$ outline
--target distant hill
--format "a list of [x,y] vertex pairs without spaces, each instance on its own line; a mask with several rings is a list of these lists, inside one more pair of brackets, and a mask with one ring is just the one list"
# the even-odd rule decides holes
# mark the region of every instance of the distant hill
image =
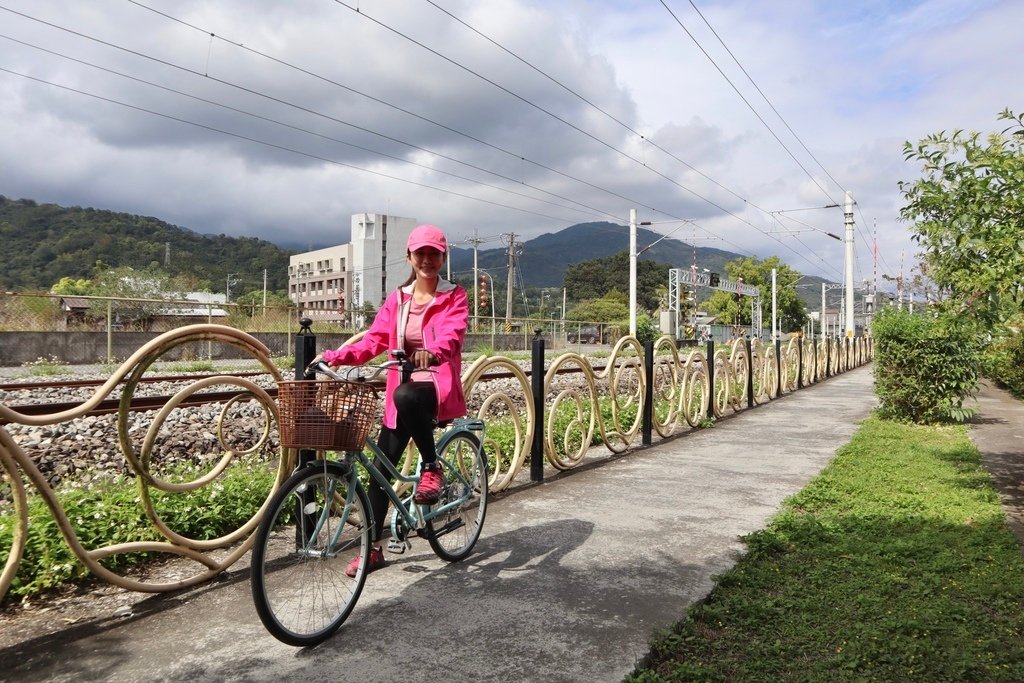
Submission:
[[[547,233],[524,242],[520,262],[525,287],[561,287],[567,265],[609,256],[629,248],[629,227],[606,222],[591,222],[573,225],[555,233]],[[641,259],[656,261],[680,268],[690,268],[694,259],[693,246],[668,237],[640,255]],[[721,272],[726,262],[742,257],[742,255],[713,248],[697,247],[696,260],[698,268]],[[504,281],[507,273],[507,248],[503,247],[478,251],[478,265]],[[472,250],[452,248],[452,271],[471,271],[473,266]],[[638,226],[637,231],[638,251],[658,240],[663,236]]]
[[[629,249],[629,226],[605,222],[588,222],[574,225],[554,233],[547,233],[524,242],[520,259],[523,282],[525,288],[561,287],[567,265],[606,257]],[[693,245],[670,237],[662,239],[663,235],[637,226],[637,249],[655,244],[638,258],[670,265],[675,268],[689,269],[696,262],[697,269],[725,274],[725,263],[746,257],[741,254],[720,249],[696,246],[696,258]],[[478,251],[478,267],[485,269],[495,278],[495,290],[505,291],[508,258],[506,246]],[[821,306],[820,286],[823,282],[832,283],[818,276],[806,275],[801,280],[797,291],[809,310],[818,311]],[[472,272],[473,262],[472,250],[452,248],[452,271],[460,274]],[[833,290],[827,293],[829,306],[838,306],[840,292]],[[765,292],[766,305],[770,305],[770,292]]]
[[[262,239],[201,234],[154,218],[97,209],[40,204],[30,199],[10,199],[0,194],[0,289],[18,291],[47,290],[63,277],[90,278],[97,260],[111,266],[147,267],[155,261],[172,274],[186,273],[206,282],[212,291],[221,291],[230,273],[239,281],[231,290],[238,293],[262,288],[265,269],[270,291],[286,290],[288,256],[297,252]],[[629,226],[590,221],[524,241],[519,261],[525,288],[562,287],[566,266],[612,255],[629,249]],[[690,268],[694,261],[694,247],[638,226],[637,243],[639,249],[658,242],[639,257],[679,268]],[[495,290],[504,291],[507,273],[507,248],[503,246],[478,251],[478,265],[494,277]],[[744,256],[733,252],[697,246],[696,267],[723,273],[727,262]],[[453,246],[450,265],[458,281],[470,284],[473,262],[473,250]],[[799,291],[811,310],[820,308],[820,277],[806,276]],[[838,292],[829,292],[829,302],[838,297]]]
[[128,266],[140,269],[157,262],[173,275],[185,273],[195,276],[213,291],[224,290],[227,277],[232,274],[238,280],[232,291],[242,292],[262,288],[265,269],[270,290],[286,290],[288,252],[270,242],[255,238],[200,234],[154,218],[89,208],[39,204],[29,199],[13,200],[0,195],[0,240],[3,256],[0,260],[0,289],[20,291],[47,290],[63,277],[90,278],[97,260],[111,266]]

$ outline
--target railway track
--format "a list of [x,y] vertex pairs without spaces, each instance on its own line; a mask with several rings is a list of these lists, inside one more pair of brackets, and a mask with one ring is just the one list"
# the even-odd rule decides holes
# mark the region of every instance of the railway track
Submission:
[[[6,383],[0,384],[0,392],[17,392],[45,390],[58,391],[103,386],[105,379],[77,379],[60,381]],[[139,382],[144,384],[193,382],[212,377],[253,377],[270,375],[265,371],[248,371],[250,372],[176,375],[160,375],[144,376]],[[82,404],[83,400],[66,402],[29,403],[16,405],[8,404],[9,409],[26,416],[42,416],[73,409]],[[239,394],[241,390],[237,388],[230,391],[210,391],[193,393],[180,403],[181,408],[228,401]],[[170,401],[171,395],[133,396],[128,408],[130,412],[141,412],[160,409]],[[85,415],[104,415],[118,412],[121,402],[119,398],[111,398],[102,401]],[[489,373],[484,381],[495,381],[513,378],[514,374],[508,371]],[[558,374],[574,374],[580,372],[578,368],[560,369]],[[265,388],[269,395],[276,399],[277,386]],[[0,417],[0,425],[10,424],[9,420]],[[527,377],[531,376],[530,368],[525,368],[524,372]],[[600,372],[603,368],[598,367],[593,370]]]
[[[0,392],[13,392],[50,391],[58,393],[100,387],[108,380],[102,379],[68,379],[70,380],[8,383],[0,384]],[[140,384],[183,384],[214,377],[237,377],[248,378],[270,375],[265,371],[248,371],[232,373],[209,373],[180,375],[147,375],[140,379]],[[85,402],[81,400],[64,402],[53,401],[6,405],[12,410],[26,416],[42,416],[73,409]],[[226,401],[238,395],[241,390],[236,388],[229,391],[214,391],[198,392],[187,397],[180,403],[182,408]],[[170,394],[150,396],[133,396],[129,406],[130,413],[161,409],[171,398]],[[118,412],[121,402],[119,398],[109,398],[102,401],[85,415],[104,415]],[[276,398],[277,386],[267,388],[268,393]],[[10,424],[9,420],[0,417],[0,425]]]
[[[46,389],[63,389],[97,387],[101,386],[108,380],[104,379],[79,379],[75,380],[0,383],[0,392]],[[183,374],[167,375],[145,375],[140,379],[140,383],[145,384],[164,382],[175,382],[194,381],[216,376],[249,377],[267,375],[266,370],[228,373]]]

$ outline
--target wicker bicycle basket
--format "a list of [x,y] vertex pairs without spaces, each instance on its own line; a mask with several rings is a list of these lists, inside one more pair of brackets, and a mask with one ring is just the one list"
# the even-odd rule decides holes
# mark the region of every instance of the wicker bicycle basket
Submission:
[[378,405],[376,388],[370,383],[332,380],[309,380],[305,381],[283,381],[278,383],[279,428],[282,447],[333,450],[338,451],[361,450],[374,422]]

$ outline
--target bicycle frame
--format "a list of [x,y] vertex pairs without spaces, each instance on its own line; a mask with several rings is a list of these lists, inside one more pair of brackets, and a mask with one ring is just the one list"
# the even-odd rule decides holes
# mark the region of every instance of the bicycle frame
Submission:
[[[370,452],[370,456],[364,451],[346,451],[340,461],[348,471],[348,484],[342,518],[343,522],[335,531],[328,547],[334,549],[343,531],[349,515],[358,480],[357,462],[382,489],[392,503],[395,512],[392,521],[392,537],[404,542],[406,534],[398,534],[397,524],[399,516],[407,531],[422,528],[427,521],[443,515],[462,504],[472,496],[472,484],[459,469],[446,462],[446,475],[449,481],[456,480],[465,486],[466,492],[460,497],[432,510],[430,505],[414,505],[412,493],[402,499],[389,481],[389,474],[396,482],[415,484],[419,479],[419,475],[406,475],[399,472],[397,467],[388,460],[371,436],[366,439],[365,446]],[[484,422],[477,418],[456,418],[436,441],[439,454],[454,436],[462,432],[478,433],[482,443]],[[328,515],[329,509],[325,507],[313,527],[310,537],[315,539]],[[367,521],[372,528],[376,520],[372,518],[373,510],[366,510],[371,517]],[[374,462],[379,461],[384,467],[384,472]],[[301,545],[305,545],[307,539],[303,539]],[[309,466],[315,467],[315,462]]]
[[[356,460],[382,489],[393,505],[396,515],[401,515],[401,520],[408,530],[418,529],[427,521],[443,514],[465,502],[471,495],[471,484],[459,469],[446,462],[446,476],[450,481],[454,478],[467,487],[467,492],[459,498],[433,510],[430,505],[416,505],[412,503],[412,493],[402,499],[391,484],[388,475],[397,482],[413,484],[419,480],[419,474],[404,475],[385,456],[374,439],[368,438],[365,443],[374,457],[369,456],[363,451],[346,453],[343,462],[351,463]],[[454,435],[466,431],[483,433],[484,425],[483,421],[475,418],[457,418],[435,442],[439,454]],[[375,465],[379,461],[384,468],[384,473]],[[356,477],[357,473],[353,466],[350,477]],[[395,520],[391,523],[394,531]]]

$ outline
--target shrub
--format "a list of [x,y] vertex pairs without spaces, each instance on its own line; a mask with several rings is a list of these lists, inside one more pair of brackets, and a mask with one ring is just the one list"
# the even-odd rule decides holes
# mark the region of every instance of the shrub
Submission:
[[875,340],[875,389],[880,401],[879,413],[884,417],[918,423],[962,422],[974,412],[963,406],[964,400],[973,394],[977,386],[979,362],[979,342],[972,329],[955,318],[934,317],[928,314],[916,314],[886,308],[873,321],[872,330]]
[[[194,491],[174,494],[153,491],[154,503],[166,523],[178,532],[190,538],[211,539],[226,534],[242,525],[257,511],[271,489],[275,474],[270,468],[254,463],[239,463],[228,468],[217,481]],[[96,548],[115,543],[148,540],[164,540],[149,521],[140,503],[137,483],[128,477],[79,487],[60,488],[56,495],[84,548]],[[29,523],[24,554],[7,597],[32,595],[47,589],[87,577],[89,573],[68,547],[42,497],[30,493],[28,500]],[[11,549],[16,521],[12,506],[0,506],[0,549]],[[116,554],[102,561],[104,565],[115,571],[148,560],[148,553]]]
[[1024,335],[1020,332],[1024,324],[1024,315],[1017,320],[1011,322],[1003,336],[995,339],[985,351],[982,357],[982,373],[986,376],[1019,396],[1024,396]]

